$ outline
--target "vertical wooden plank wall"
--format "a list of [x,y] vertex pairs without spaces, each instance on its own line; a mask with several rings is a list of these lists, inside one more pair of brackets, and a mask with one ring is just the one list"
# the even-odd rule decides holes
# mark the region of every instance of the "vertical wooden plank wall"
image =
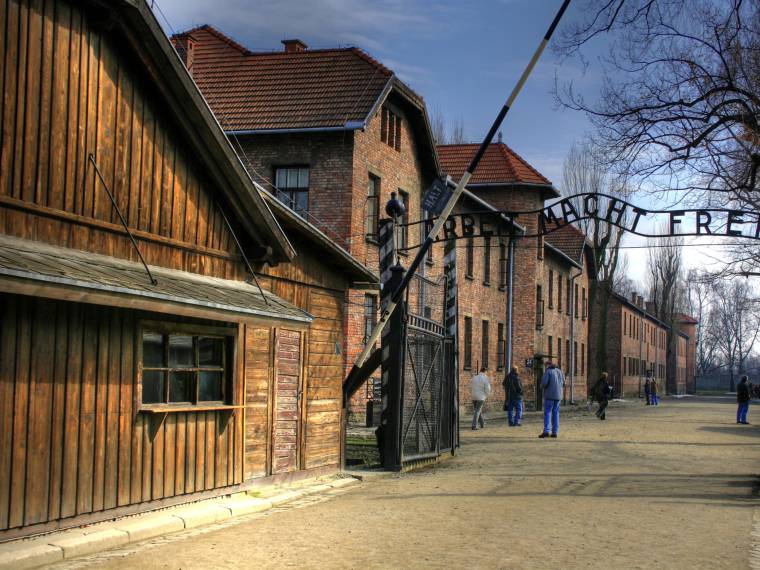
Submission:
[[243,480],[242,413],[224,417],[227,412],[169,414],[155,438],[150,440],[146,416],[134,412],[136,319],[132,311],[0,294],[0,530],[29,526],[58,519],[90,514],[128,505],[234,485]]
[[235,260],[230,238],[217,207],[218,190],[209,183],[182,139],[139,64],[120,45],[117,37],[92,25],[78,4],[69,0],[0,0],[0,71],[0,233],[136,260],[136,255],[87,157],[93,154],[108,185],[138,240],[148,263],[227,278],[242,278],[243,269]]

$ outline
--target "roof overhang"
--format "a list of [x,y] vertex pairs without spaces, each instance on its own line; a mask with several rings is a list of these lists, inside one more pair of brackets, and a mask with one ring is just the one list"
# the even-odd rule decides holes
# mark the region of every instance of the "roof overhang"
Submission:
[[545,249],[549,250],[569,264],[581,270],[583,269],[583,265],[574,260],[563,251],[559,248],[550,243],[548,240],[544,239],[544,245]]
[[141,263],[6,236],[0,238],[0,291],[143,310],[217,320],[246,321],[256,317],[309,324],[314,318],[301,309],[266,291],[260,291],[255,285],[244,282],[210,277],[154,266],[149,266],[157,283],[152,285]]
[[197,159],[203,164],[204,171],[221,191],[235,216],[250,236],[260,244],[273,247],[273,262],[291,260],[295,251],[263,199],[210,108],[187,71],[171,43],[145,0],[120,0],[109,2],[98,0],[85,0],[92,6],[111,11],[116,17],[112,19],[114,28],[108,33],[120,32],[121,44],[133,52],[142,63],[156,90],[164,99],[187,143],[193,150]]

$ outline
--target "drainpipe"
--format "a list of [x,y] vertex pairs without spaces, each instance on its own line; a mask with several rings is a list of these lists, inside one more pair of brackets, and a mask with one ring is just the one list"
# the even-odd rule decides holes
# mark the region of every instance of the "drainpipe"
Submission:
[[571,293],[571,313],[570,311],[571,321],[570,350],[568,371],[570,379],[570,404],[574,404],[574,392],[575,360],[576,356],[575,351],[575,331],[576,311],[574,289],[576,279],[582,275],[583,272],[581,268],[576,275],[572,276],[570,281]]

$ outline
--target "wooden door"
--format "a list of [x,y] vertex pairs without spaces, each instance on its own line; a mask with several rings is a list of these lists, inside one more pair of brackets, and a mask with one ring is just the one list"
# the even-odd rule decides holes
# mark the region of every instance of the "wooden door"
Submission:
[[301,400],[302,362],[302,332],[278,328],[276,335],[274,396],[272,430],[272,473],[275,474],[293,471],[299,469]]

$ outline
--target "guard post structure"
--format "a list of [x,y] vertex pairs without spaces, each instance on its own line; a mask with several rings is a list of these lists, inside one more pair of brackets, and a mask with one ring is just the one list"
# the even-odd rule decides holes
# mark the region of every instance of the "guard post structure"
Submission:
[[[390,470],[399,470],[401,466],[400,446],[401,440],[401,390],[404,344],[405,307],[401,306],[401,310],[395,312],[382,332],[381,341],[382,362],[381,367],[381,421],[376,433],[381,460],[384,468]],[[391,219],[382,219],[379,224],[379,232],[381,283],[381,312],[386,310],[392,293],[402,280],[405,269],[397,264],[394,235],[395,225]]]

